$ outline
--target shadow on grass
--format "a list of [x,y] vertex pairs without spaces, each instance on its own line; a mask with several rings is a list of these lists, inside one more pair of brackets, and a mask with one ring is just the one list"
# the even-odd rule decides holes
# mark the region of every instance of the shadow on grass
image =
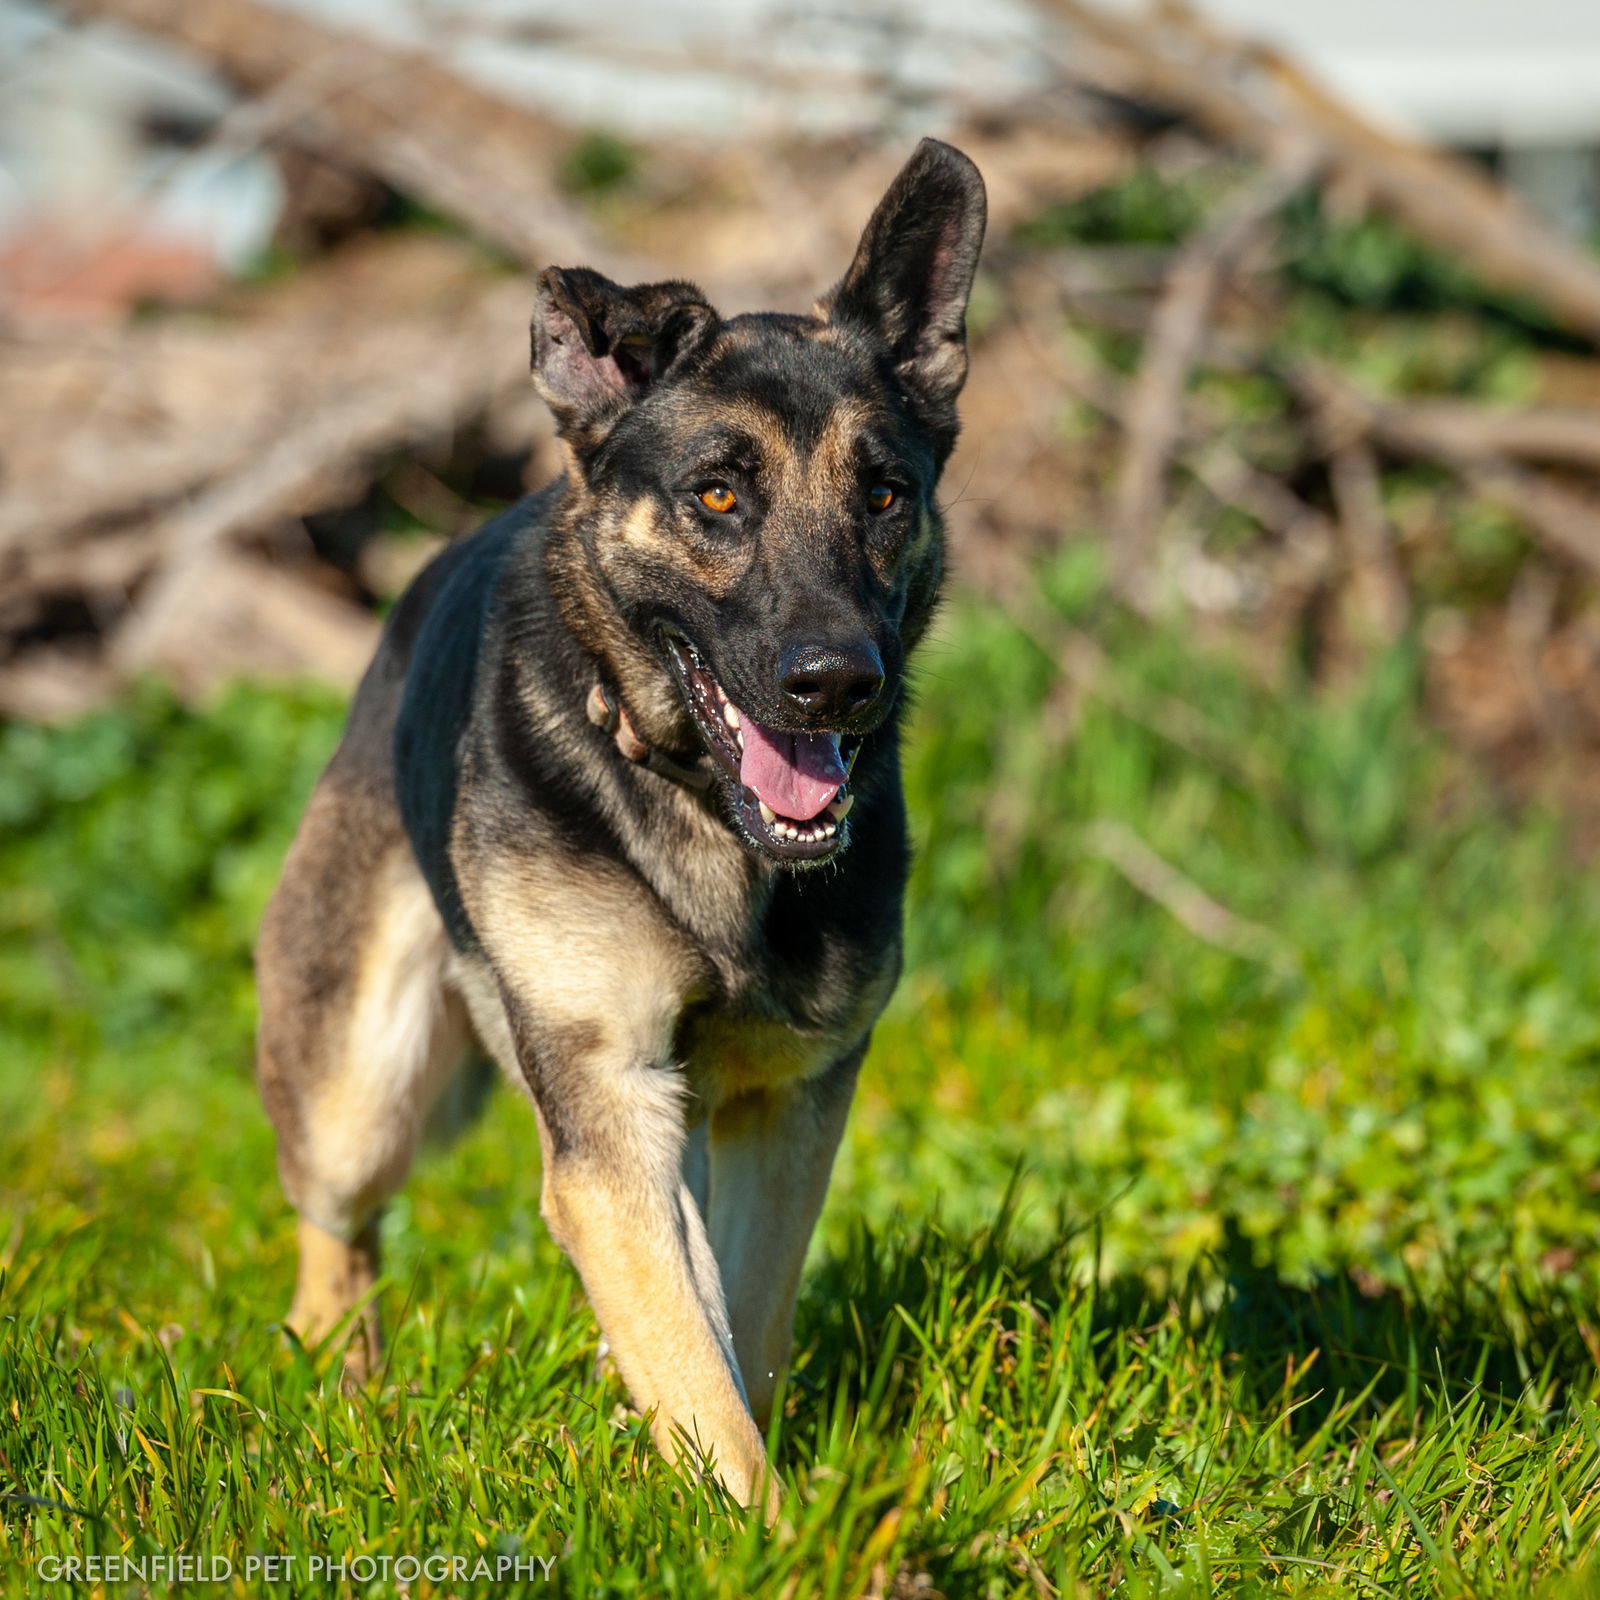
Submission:
[[[1223,1248],[1168,1280],[1136,1274],[1101,1276],[1093,1234],[1064,1225],[1050,1245],[1032,1250],[1012,1237],[1012,1197],[1008,1193],[996,1224],[965,1236],[946,1232],[936,1217],[905,1229],[857,1230],[845,1250],[829,1256],[808,1279],[798,1318],[797,1349],[811,1353],[794,1410],[803,1429],[810,1401],[823,1394],[862,1401],[873,1387],[888,1331],[904,1314],[931,1320],[941,1307],[969,1316],[1017,1306],[1083,1353],[1075,1376],[1084,1382],[1110,1379],[1116,1367],[1161,1337],[1183,1342],[1189,1367],[1217,1364],[1228,1372],[1233,1407],[1262,1414],[1285,1395],[1285,1372],[1315,1365],[1314,1378],[1296,1387],[1292,1426],[1299,1434],[1312,1434],[1336,1407],[1367,1391],[1345,1422],[1377,1416],[1395,1403],[1442,1406],[1474,1394],[1492,1405],[1559,1406],[1569,1392],[1589,1393],[1598,1377],[1593,1312],[1576,1290],[1551,1277],[1530,1281],[1506,1270],[1491,1284],[1461,1271],[1442,1273],[1436,1284],[1363,1285],[1348,1271],[1297,1283],[1256,1262],[1251,1244],[1229,1218]],[[839,1308],[850,1307],[849,1327],[841,1326]]]
[[[1526,1441],[1560,1426],[1569,1406],[1595,1394],[1596,1367],[1583,1305],[1558,1283],[1480,1282],[1462,1274],[1365,1293],[1347,1273],[1299,1285],[1256,1263],[1249,1241],[1230,1226],[1223,1249],[1166,1283],[1135,1275],[1101,1275],[1093,1236],[1063,1228],[1048,1248],[1029,1248],[1013,1237],[1011,1194],[996,1225],[973,1234],[949,1234],[936,1219],[875,1234],[862,1228],[809,1279],[799,1315],[800,1378],[789,1407],[788,1438],[798,1455],[821,1458],[842,1436],[865,1450],[913,1437],[922,1460],[946,1458],[990,1483],[977,1494],[991,1515],[975,1524],[929,1523],[914,1568],[943,1594],[966,1593],[998,1540],[1015,1556],[1013,1488],[1055,1480],[1036,1516],[1071,1534],[1052,1579],[1066,1593],[1084,1571],[1161,1570],[1191,1528],[1191,1508],[1217,1537],[1248,1528],[1227,1558],[1239,1572],[1277,1581],[1301,1563],[1321,1573],[1373,1535],[1370,1500],[1349,1486],[1350,1464],[1378,1452],[1397,1460],[1436,1456],[1446,1436],[1474,1448],[1507,1428]],[[1377,1580],[1357,1583],[1360,1593],[1403,1594],[1410,1533],[1402,1526]]]

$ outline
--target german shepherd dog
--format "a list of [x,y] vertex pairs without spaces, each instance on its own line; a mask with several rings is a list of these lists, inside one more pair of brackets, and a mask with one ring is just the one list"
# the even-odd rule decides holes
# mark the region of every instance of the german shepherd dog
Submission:
[[664,1454],[710,1468],[733,1495],[773,1516],[778,1501],[761,1434],[789,1353],[798,1279],[869,1036],[898,978],[908,845],[898,752],[908,656],[927,628],[941,582],[943,534],[934,491],[957,434],[956,399],[967,372],[965,312],[985,226],[984,186],[972,162],[948,145],[925,139],[878,204],[847,272],[809,313],[719,316],[686,281],[622,288],[589,269],[549,269],[539,277],[532,335],[534,381],[557,421],[565,474],[437,557],[398,602],[354,702],[345,736],[311,797],[258,942],[259,1077],[287,1194],[299,1214],[300,1276],[288,1323],[305,1342],[348,1334],[347,1367],[359,1378],[377,1359],[378,1212],[405,1177],[426,1119],[474,1039],[533,1100],[542,1152],[542,1216],[578,1269],[615,1365]]

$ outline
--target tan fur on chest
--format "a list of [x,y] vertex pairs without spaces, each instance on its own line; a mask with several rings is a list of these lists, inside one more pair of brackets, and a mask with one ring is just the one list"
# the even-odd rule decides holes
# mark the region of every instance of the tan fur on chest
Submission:
[[805,1031],[778,1020],[715,1012],[696,1016],[687,1023],[680,1036],[681,1061],[697,1099],[711,1109],[743,1094],[776,1090],[792,1082],[819,1075],[838,1059],[846,1044],[831,1033]]

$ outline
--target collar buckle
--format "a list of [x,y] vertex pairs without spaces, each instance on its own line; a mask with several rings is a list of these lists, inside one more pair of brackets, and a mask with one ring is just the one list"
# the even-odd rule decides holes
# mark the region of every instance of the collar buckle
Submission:
[[612,695],[598,678],[589,691],[586,702],[586,711],[589,721],[612,736],[619,751],[625,759],[691,790],[705,791],[712,785],[712,774],[702,761],[691,766],[679,762],[650,746],[638,736],[619,697]]

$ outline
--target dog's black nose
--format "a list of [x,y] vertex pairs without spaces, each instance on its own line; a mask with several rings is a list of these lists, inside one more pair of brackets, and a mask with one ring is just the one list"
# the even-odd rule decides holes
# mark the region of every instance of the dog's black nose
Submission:
[[788,699],[813,717],[829,720],[856,717],[871,707],[883,688],[884,678],[881,656],[868,640],[847,644],[804,644],[788,646],[780,652],[777,671],[779,685]]

